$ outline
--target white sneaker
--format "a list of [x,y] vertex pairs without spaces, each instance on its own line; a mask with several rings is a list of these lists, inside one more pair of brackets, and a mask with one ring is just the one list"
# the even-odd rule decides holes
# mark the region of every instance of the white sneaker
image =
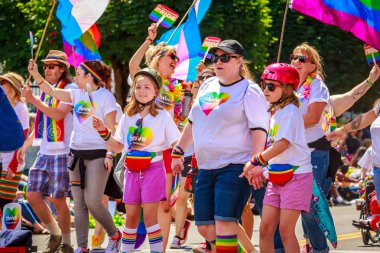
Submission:
[[107,247],[105,251],[105,253],[118,253],[120,249],[121,243],[122,235],[120,231],[118,231],[118,234],[119,236],[117,240],[113,240],[110,238],[109,237],[109,242]]
[[173,239],[173,240],[170,246],[171,249],[180,249],[182,247],[180,242],[180,238],[177,236],[176,235]]

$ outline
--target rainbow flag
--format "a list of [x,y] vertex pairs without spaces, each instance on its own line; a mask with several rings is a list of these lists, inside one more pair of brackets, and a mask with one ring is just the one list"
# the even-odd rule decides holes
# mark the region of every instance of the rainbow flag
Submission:
[[169,29],[178,18],[179,17],[178,13],[177,13],[171,9],[159,3],[149,16],[152,21],[157,22],[164,16],[165,16],[161,23],[160,24],[164,27]]
[[379,51],[371,47],[370,45],[366,44],[365,43],[364,48],[365,54],[367,62],[370,66],[372,66],[376,63],[378,66],[380,63],[380,55]]
[[81,36],[78,39],[74,40],[74,47],[69,43],[62,34],[63,43],[63,47],[65,52],[68,56],[68,60],[72,66],[77,67],[83,62],[87,60],[102,60],[98,49],[100,44],[101,35],[96,24],[95,24]]
[[292,0],[290,4],[291,8],[301,13],[312,17],[326,24],[336,26],[343,30],[350,32],[358,38],[362,40],[376,49],[380,50],[380,0]]

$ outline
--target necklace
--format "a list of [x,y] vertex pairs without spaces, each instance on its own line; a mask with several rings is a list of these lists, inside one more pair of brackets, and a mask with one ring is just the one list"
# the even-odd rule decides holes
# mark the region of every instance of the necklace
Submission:
[[303,87],[304,89],[300,96],[301,100],[308,99],[310,95],[310,88],[311,84],[316,77],[317,75],[315,73],[311,73],[313,74],[308,75],[304,83],[303,82]]
[[174,104],[174,117],[175,119],[178,118],[182,110],[182,100],[181,102],[182,94],[182,85],[179,83],[178,83],[176,79],[170,78],[169,80],[167,79],[164,80],[163,83],[166,87],[167,86],[170,92],[170,94]]

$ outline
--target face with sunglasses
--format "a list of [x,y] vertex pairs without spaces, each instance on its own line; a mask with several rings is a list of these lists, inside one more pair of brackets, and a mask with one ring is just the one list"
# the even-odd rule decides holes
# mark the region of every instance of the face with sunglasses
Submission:
[[280,82],[272,80],[263,80],[261,83],[261,87],[268,102],[272,103],[277,101],[282,97],[283,93],[283,84],[280,83]]
[[235,54],[229,53],[226,52],[218,48],[212,56],[211,61],[213,62],[216,75],[222,83],[227,84],[231,83],[240,79],[240,67],[242,63],[242,57]]
[[53,84],[57,83],[60,79],[64,70],[65,69],[61,68],[59,62],[55,61],[50,61],[44,63],[43,67],[45,75],[45,79],[51,84]]
[[158,64],[158,69],[157,69],[160,74],[165,77],[168,77],[174,73],[174,71],[178,64],[179,60],[179,59],[175,51],[170,52],[169,50],[163,50],[157,55],[159,55]]
[[304,81],[309,74],[310,74],[315,70],[316,66],[311,60],[307,53],[299,50],[295,50],[290,56],[291,64],[293,66],[297,69],[300,75],[301,82],[305,82]]

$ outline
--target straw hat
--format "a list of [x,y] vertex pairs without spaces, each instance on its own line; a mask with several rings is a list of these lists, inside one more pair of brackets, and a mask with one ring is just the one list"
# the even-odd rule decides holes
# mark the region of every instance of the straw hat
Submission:
[[58,50],[50,50],[46,58],[40,61],[46,63],[50,61],[55,61],[59,62],[63,64],[69,69],[70,67],[70,63],[68,62],[68,58],[66,54],[66,53],[63,52]]
[[17,74],[12,72],[9,72],[4,75],[0,76],[0,81],[4,80],[8,82],[15,88],[17,92],[21,94],[21,89],[23,85],[24,81],[22,77],[21,76]]

